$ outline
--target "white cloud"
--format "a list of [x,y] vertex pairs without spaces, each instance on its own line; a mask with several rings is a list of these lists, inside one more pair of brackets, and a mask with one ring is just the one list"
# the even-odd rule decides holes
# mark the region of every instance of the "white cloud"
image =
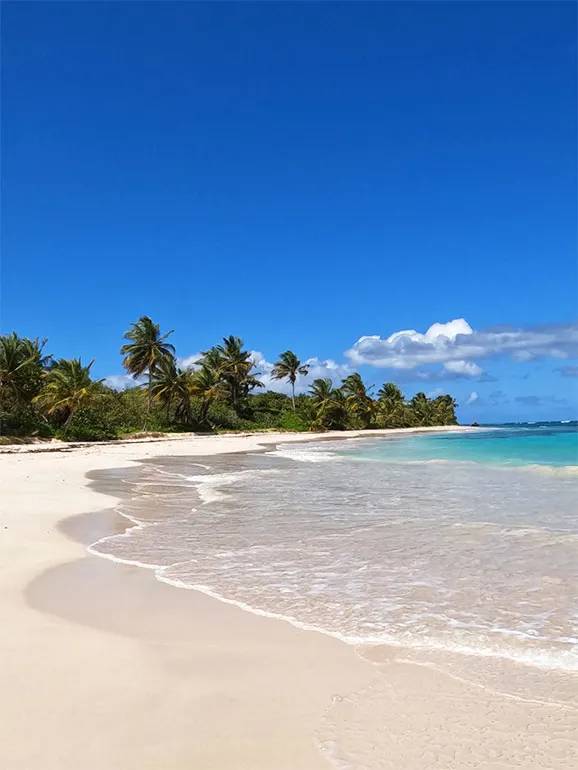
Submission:
[[263,384],[265,389],[287,394],[291,392],[290,384],[284,380],[282,381],[275,380],[272,376],[272,371],[274,364],[266,360],[261,351],[251,351],[251,358],[255,364],[256,376]]
[[[456,319],[444,324],[440,323],[433,323],[426,332],[422,334],[414,330],[407,330],[396,332],[386,339],[390,343],[395,343],[399,341],[403,344],[406,338],[417,342],[423,341],[434,344],[440,339],[455,340],[457,336],[463,334],[467,335],[473,333],[472,329],[465,319]],[[374,337],[374,339],[379,339],[379,337]]]
[[479,396],[477,392],[476,391],[472,391],[466,402],[466,405],[472,405],[478,401],[479,400]]
[[104,380],[105,385],[116,390],[121,390],[143,384],[145,382],[145,378],[134,378],[127,374],[116,374],[107,376]]
[[331,359],[323,360],[315,357],[309,359],[305,362],[310,368],[306,379],[310,383],[314,380],[320,378],[330,378],[335,385],[339,385],[341,380],[352,374],[354,370],[347,364],[340,364]]
[[413,369],[421,365],[433,364],[456,365],[463,367],[465,363],[474,359],[508,356],[514,360],[527,361],[542,357],[548,357],[560,359],[578,357],[578,324],[547,325],[522,329],[504,327],[475,331],[464,318],[453,320],[445,324],[435,323],[424,333],[408,330],[396,332],[384,339],[377,335],[361,337],[345,355],[356,365],[365,365],[402,370]]
[[202,353],[199,352],[183,358],[178,358],[177,361],[178,366],[182,369],[191,368],[198,368],[195,366],[202,357]]
[[474,362],[469,362],[461,360],[456,361],[449,361],[444,364],[444,369],[449,373],[461,375],[468,377],[479,377],[484,374],[484,370]]

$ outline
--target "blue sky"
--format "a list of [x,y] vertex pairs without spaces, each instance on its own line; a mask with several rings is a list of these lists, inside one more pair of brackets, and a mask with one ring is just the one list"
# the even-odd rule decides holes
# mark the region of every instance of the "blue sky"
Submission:
[[262,372],[286,347],[314,360],[315,373],[340,375],[356,367],[370,383],[397,380],[407,393],[449,391],[459,400],[462,421],[577,417],[576,118],[576,7],[570,3],[543,2],[267,3],[10,3],[3,4],[1,331],[49,337],[49,350],[63,356],[94,357],[97,376],[122,374],[119,350],[123,331],[143,313],[171,330],[179,355],[187,358],[233,332],[259,353]]

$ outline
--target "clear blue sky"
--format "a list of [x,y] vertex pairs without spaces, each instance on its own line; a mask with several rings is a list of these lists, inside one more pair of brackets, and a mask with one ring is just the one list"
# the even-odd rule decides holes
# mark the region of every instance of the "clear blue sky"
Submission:
[[[576,221],[576,6],[568,2],[198,3],[160,2],[4,2],[2,12],[2,331],[49,338],[49,350],[61,356],[94,357],[97,376],[122,373],[119,351],[123,331],[143,313],[170,330],[182,357],[207,348],[225,334],[236,333],[269,361],[289,346],[300,355],[357,367],[372,384],[396,378],[407,392],[448,390],[460,401],[462,420],[567,418],[576,416],[576,346],[571,339],[577,314]],[[456,338],[386,340],[401,329],[424,333],[432,324],[464,318],[479,339],[475,354]],[[522,330],[519,344],[484,331],[503,324]],[[366,334],[379,336],[357,360],[344,355]],[[420,356],[404,359],[413,344]]]

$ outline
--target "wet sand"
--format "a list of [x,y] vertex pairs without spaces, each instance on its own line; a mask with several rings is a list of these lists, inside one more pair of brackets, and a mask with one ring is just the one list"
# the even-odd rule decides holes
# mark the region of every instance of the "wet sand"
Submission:
[[0,723],[3,727],[0,766],[12,769],[85,770],[148,768],[183,768],[231,770],[330,768],[329,758],[344,768],[388,768],[392,770],[541,768],[551,770],[574,770],[578,753],[578,695],[550,680],[547,674],[512,666],[504,675],[517,681],[518,694],[499,691],[505,677],[479,685],[462,670],[452,676],[409,660],[403,648],[378,648],[371,661],[363,660],[355,649],[322,634],[304,631],[278,620],[259,617],[196,592],[180,590],[156,581],[151,571],[115,563],[86,554],[85,545],[105,535],[123,531],[128,524],[110,508],[119,494],[119,473],[95,489],[84,475],[92,471],[132,466],[143,457],[179,455],[184,456],[250,450],[279,440],[278,436],[207,438],[133,446],[83,448],[69,453],[16,454],[0,458],[2,520],[0,524],[0,658]]

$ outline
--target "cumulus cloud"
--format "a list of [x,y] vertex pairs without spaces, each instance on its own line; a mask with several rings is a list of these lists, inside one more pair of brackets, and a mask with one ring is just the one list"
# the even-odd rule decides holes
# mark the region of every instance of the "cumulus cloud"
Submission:
[[[561,359],[578,357],[578,323],[538,326],[519,329],[504,326],[481,330],[475,330],[462,318],[443,323],[434,323],[424,334],[414,330],[405,330],[394,333],[385,339],[377,335],[360,337],[354,345],[345,354],[354,365],[368,365],[399,370],[410,370],[427,364],[443,364],[446,372],[463,375],[467,374],[467,364],[473,364],[469,376],[481,376],[481,368],[471,360],[508,357],[516,361],[528,361],[545,357]],[[479,375],[472,374],[480,368]]]
[[145,383],[145,378],[134,378],[127,374],[115,374],[107,376],[104,380],[104,384],[111,388],[119,391]]
[[472,391],[466,402],[466,405],[472,405],[479,401],[479,396],[477,392],[476,391]]
[[451,361],[444,364],[444,369],[448,372],[469,377],[478,377],[484,374],[484,370],[475,363],[461,360]]
[[333,380],[334,384],[338,384],[343,379],[353,373],[353,369],[347,364],[340,364],[331,359],[323,360],[316,357],[308,359],[305,363],[309,368],[309,372],[306,379],[310,382],[319,378],[329,378]]

